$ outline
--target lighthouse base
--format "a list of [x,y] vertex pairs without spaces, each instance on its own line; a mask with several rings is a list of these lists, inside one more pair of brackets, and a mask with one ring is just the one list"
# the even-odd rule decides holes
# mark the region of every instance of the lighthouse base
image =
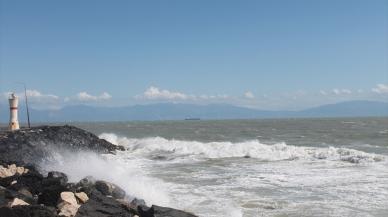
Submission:
[[20,129],[19,124],[18,122],[11,122],[9,125],[9,129],[10,131],[19,130]]

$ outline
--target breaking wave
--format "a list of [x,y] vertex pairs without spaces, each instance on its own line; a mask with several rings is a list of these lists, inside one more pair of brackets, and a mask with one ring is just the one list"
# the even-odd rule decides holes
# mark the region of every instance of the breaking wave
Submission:
[[160,159],[168,159],[172,157],[183,157],[206,158],[225,158],[240,157],[253,158],[265,161],[298,160],[319,160],[342,161],[353,163],[374,162],[384,161],[384,157],[380,155],[347,148],[323,147],[316,147],[296,146],[288,145],[284,142],[271,145],[261,143],[257,140],[246,141],[237,143],[227,142],[210,142],[206,143],[197,141],[185,141],[173,139],[169,140],[161,137],[141,138],[142,139],[122,137],[112,133],[102,133],[99,137],[117,145],[121,145],[127,147],[134,155],[149,156],[160,156]]
[[129,199],[138,198],[144,199],[149,205],[156,204],[166,206],[171,206],[169,199],[168,192],[163,189],[168,189],[168,186],[159,180],[146,175],[142,168],[142,163],[133,160],[128,162],[124,157],[107,154],[108,155],[100,155],[96,153],[84,151],[78,152],[72,152],[64,150],[59,150],[55,152],[53,151],[51,156],[41,163],[40,167],[43,169],[43,172],[54,171],[60,171],[67,174],[70,182],[77,182],[81,179],[87,176],[92,176],[98,180],[105,180],[117,184],[127,192]]

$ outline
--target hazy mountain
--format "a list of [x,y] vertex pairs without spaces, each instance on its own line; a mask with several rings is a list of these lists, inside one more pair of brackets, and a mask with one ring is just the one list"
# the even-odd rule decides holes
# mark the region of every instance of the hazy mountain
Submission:
[[[139,105],[124,107],[95,107],[82,105],[65,107],[59,110],[49,110],[45,111],[30,109],[31,121],[38,122],[86,121],[115,121],[138,120],[182,120],[186,118],[217,119],[240,119],[263,118],[303,117],[340,117],[363,116],[388,116],[388,103],[384,102],[368,101],[350,101],[335,104],[325,105],[300,111],[266,111],[221,104],[205,105],[181,104],[165,103],[161,104]],[[0,109],[0,121],[4,123],[8,121],[8,108],[3,105]],[[25,109],[21,107],[19,112],[22,123],[26,120]]]

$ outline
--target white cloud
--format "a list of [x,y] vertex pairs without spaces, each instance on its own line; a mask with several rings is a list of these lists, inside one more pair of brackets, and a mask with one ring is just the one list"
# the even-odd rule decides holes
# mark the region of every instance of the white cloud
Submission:
[[[26,96],[27,94],[28,100],[30,100],[32,102],[43,102],[41,103],[47,102],[51,102],[59,100],[59,97],[55,95],[51,94],[44,94],[37,90],[28,90],[30,89],[26,90]],[[10,94],[12,94],[12,92],[3,92],[2,94],[1,92],[1,97],[7,99],[9,98]],[[19,97],[24,99],[25,93],[25,92],[24,92],[15,93],[15,95]]]
[[250,91],[248,91],[244,93],[244,97],[248,99],[254,99],[255,98],[254,94]]
[[230,96],[225,94],[211,95],[204,94],[200,95],[188,94],[176,91],[174,91],[163,89],[153,86],[152,86],[145,90],[143,94],[135,96],[135,99],[156,100],[166,100],[197,101],[213,101],[230,99]]
[[372,91],[379,94],[388,94],[388,84],[379,84],[374,88],[372,88]]
[[347,89],[338,89],[336,88],[332,90],[332,93],[336,95],[349,94],[353,93],[352,92],[351,90]]
[[[29,99],[46,100],[58,100],[59,98],[58,96],[51,94],[43,94],[40,92],[36,90],[27,90],[26,92],[27,96]],[[20,95],[22,95],[21,93]]]
[[[99,101],[108,100],[112,98],[112,97],[109,93],[105,92],[104,92],[100,95],[97,96],[93,95],[90,94],[84,91],[82,92],[81,92],[76,95],[76,99],[79,101],[85,101],[83,102],[92,101]],[[70,100],[69,96],[64,99],[65,101],[65,102]]]
[[186,94],[174,91],[165,90],[157,88],[158,87],[151,86],[144,92],[142,96],[139,97],[139,96],[136,98],[143,98],[151,100],[186,100],[191,98],[192,99],[196,97],[192,95],[190,95],[190,96]]
[[319,94],[320,93],[322,95],[327,95],[327,92],[323,90],[320,90]]

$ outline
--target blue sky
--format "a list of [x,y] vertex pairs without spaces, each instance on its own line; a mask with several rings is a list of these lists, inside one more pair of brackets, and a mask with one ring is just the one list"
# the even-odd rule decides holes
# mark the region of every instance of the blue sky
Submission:
[[326,103],[357,99],[388,100],[388,0],[268,0],[264,1],[256,0],[214,0],[112,1],[92,0],[40,1],[1,0],[0,23],[0,90],[2,103],[6,103],[6,96],[9,91],[21,92],[22,88],[17,82],[26,82],[34,106],[55,108],[70,104],[90,104],[104,106],[116,106],[158,102],[207,103],[225,103],[265,109],[299,109]]

